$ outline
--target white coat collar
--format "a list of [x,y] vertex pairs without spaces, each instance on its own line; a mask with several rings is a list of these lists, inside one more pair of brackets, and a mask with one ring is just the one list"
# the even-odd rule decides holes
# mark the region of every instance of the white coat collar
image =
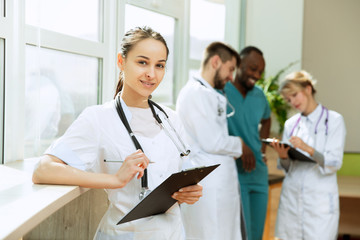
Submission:
[[198,72],[192,76],[192,78],[194,81],[198,81],[205,87],[218,95],[222,96],[224,95],[222,95],[218,92],[217,92],[215,88],[210,85],[203,77],[202,79],[200,72]]
[[[125,116],[128,122],[130,123],[130,122],[132,118],[132,114],[129,108],[126,104],[122,98],[123,97],[120,97],[121,105],[125,114]],[[157,114],[162,113],[157,107],[155,107],[155,111]],[[114,103],[114,107],[116,108],[115,102],[116,100],[115,98]],[[161,114],[159,115],[163,117],[161,118],[164,118],[163,114]]]
[[319,103],[318,105],[313,112],[312,112],[307,116],[300,115],[303,117],[301,118],[304,118],[309,121],[313,123],[314,122],[318,121],[319,118],[322,111],[322,105]]

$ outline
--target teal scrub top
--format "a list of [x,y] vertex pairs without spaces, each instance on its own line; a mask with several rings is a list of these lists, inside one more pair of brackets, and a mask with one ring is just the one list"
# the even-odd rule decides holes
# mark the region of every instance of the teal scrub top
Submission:
[[[229,134],[233,136],[240,136],[243,140],[250,148],[254,154],[256,159],[256,168],[248,174],[242,167],[242,163],[240,159],[236,159],[238,170],[240,183],[259,183],[268,184],[268,170],[266,165],[262,159],[262,154],[261,150],[262,144],[259,133],[259,125],[261,120],[270,118],[271,111],[266,97],[261,88],[255,86],[252,90],[248,91],[244,99],[242,95],[232,83],[228,82],[225,86],[224,90],[229,102],[235,109],[235,114],[227,119],[228,121]],[[228,105],[227,112],[229,113],[233,110]]]

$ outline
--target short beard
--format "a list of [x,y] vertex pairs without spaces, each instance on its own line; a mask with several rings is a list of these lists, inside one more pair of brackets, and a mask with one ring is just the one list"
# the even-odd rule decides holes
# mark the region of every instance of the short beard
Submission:
[[239,78],[240,82],[240,83],[245,90],[248,91],[252,90],[254,87],[255,86],[249,86],[247,85],[248,79],[247,79],[244,81],[240,79]]
[[217,89],[222,90],[224,88],[225,84],[223,80],[223,79],[220,78],[219,70],[217,70],[214,77],[214,88]]

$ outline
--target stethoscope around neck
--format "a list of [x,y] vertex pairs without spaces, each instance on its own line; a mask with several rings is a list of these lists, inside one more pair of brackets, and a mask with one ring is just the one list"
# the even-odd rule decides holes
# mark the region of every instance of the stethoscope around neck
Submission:
[[[171,122],[166,112],[157,104],[149,99],[148,98],[148,103],[151,110],[154,118],[159,123],[166,134],[172,141],[180,153],[180,157],[188,156],[190,154],[190,150],[186,148],[184,143],[179,135],[176,131]],[[120,93],[116,97],[115,104],[117,112],[121,120],[128,132],[130,137],[132,140],[136,148],[141,150],[144,152],[140,144],[134,134],[127,120],[126,116],[122,107]],[[148,182],[147,169],[144,169],[144,173],[141,179],[141,187],[142,189],[139,195],[140,201],[151,192],[148,187]],[[172,131],[176,136],[178,141],[175,140],[173,135],[170,132],[165,126],[163,122],[159,116],[156,112],[154,107],[158,108],[165,116],[165,118]]]
[[[220,89],[222,90],[218,90],[222,93],[226,100],[226,104],[231,108],[231,112],[226,114],[226,116],[227,118],[232,117],[235,113],[235,109],[233,105],[232,105],[228,99],[226,94],[224,90],[225,89]],[[226,109],[224,110],[221,105],[219,97],[218,96],[218,100],[219,102],[217,107],[218,109],[218,116],[221,116],[224,111],[226,111]],[[199,82],[202,86],[206,87],[206,86],[201,80],[194,77],[195,80]]]
[[[325,110],[326,112],[325,124],[326,130],[325,134],[327,137],[328,133],[328,124],[329,110],[324,106],[322,106],[322,110],[320,115],[315,126],[315,130],[314,131],[316,137],[318,130],[318,126],[322,117],[324,113]],[[295,129],[300,126],[299,125],[301,120],[301,115],[300,115],[292,129],[289,135],[289,137],[293,136]]]

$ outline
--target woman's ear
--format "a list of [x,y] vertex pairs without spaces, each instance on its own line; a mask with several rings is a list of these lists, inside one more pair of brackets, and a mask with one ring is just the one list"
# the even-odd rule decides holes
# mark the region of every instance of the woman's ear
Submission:
[[117,58],[117,64],[120,70],[123,70],[123,58],[121,54],[122,53],[118,53]]
[[307,85],[305,89],[305,90],[307,94],[308,95],[312,95],[312,87],[309,85]]

